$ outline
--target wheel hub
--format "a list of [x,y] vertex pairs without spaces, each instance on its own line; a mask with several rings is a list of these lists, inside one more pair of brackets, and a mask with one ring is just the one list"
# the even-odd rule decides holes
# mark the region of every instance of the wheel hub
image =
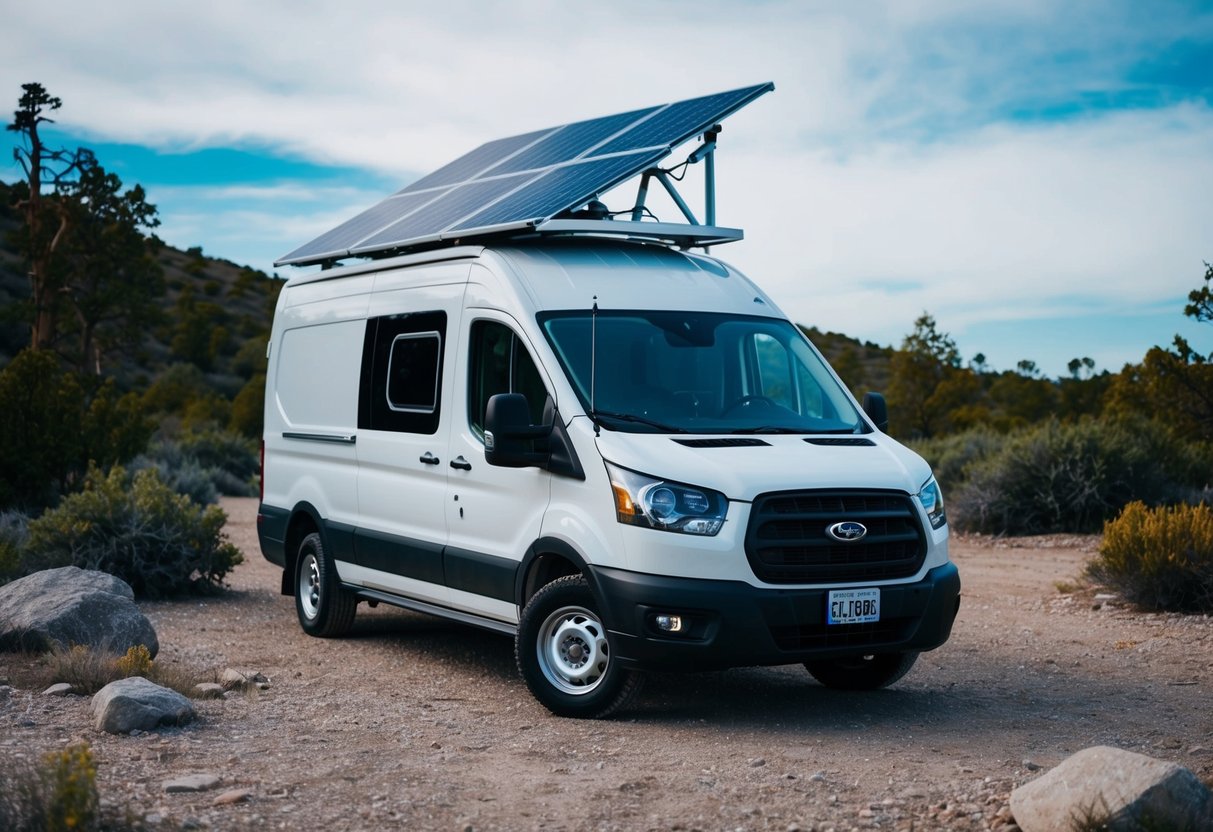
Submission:
[[579,608],[567,608],[550,616],[542,629],[539,641],[540,663],[549,679],[559,687],[570,693],[585,693],[597,686],[606,670],[608,658],[605,628],[598,620]]

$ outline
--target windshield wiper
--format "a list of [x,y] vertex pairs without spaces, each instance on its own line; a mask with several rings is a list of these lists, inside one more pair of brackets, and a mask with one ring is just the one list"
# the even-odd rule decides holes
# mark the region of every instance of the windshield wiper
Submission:
[[592,414],[595,418],[602,417],[619,421],[642,424],[652,427],[666,433],[688,433],[685,429],[676,427],[638,415],[596,409]]

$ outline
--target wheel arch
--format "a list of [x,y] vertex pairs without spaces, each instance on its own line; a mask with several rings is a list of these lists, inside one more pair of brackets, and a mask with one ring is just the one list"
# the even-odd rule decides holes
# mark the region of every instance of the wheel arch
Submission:
[[324,523],[319,513],[314,506],[307,502],[301,502],[292,510],[284,538],[285,561],[282,576],[281,595],[294,596],[299,545],[308,534],[315,532],[321,535],[322,542],[326,543],[324,529]]
[[588,562],[578,550],[566,541],[557,538],[543,537],[533,542],[523,557],[516,579],[515,596],[519,609],[523,608],[536,592],[551,581],[564,576],[581,574],[585,577],[596,599],[601,603],[601,595],[592,572],[588,567]]

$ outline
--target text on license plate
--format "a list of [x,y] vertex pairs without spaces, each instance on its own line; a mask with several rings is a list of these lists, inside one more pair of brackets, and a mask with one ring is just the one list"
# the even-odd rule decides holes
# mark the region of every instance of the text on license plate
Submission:
[[829,592],[827,600],[827,623],[831,625],[873,622],[880,621],[880,588],[867,588],[862,589],[834,590]]

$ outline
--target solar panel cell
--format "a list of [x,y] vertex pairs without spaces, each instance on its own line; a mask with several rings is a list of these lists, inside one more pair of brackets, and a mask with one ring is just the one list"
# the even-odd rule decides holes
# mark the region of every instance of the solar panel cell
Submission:
[[488,203],[507,193],[537,175],[529,172],[499,178],[473,181],[452,188],[440,198],[427,205],[424,210],[415,213],[352,246],[351,253],[370,253],[399,245],[403,241],[433,237],[462,219],[476,212]]
[[442,191],[430,191],[420,194],[393,195],[283,257],[279,262],[284,263],[316,261],[349,255],[349,249],[359,241],[385,228],[429,201],[441,196]]
[[591,150],[640,118],[658,109],[652,107],[644,109],[567,125],[519,153],[501,162],[489,172],[494,174],[543,168],[573,160]]
[[439,186],[455,184],[477,178],[490,168],[520,150],[557,131],[553,128],[541,130],[488,142],[450,163],[404,188],[397,193],[411,192]]
[[568,209],[575,208],[660,159],[664,152],[642,151],[636,153],[593,159],[551,169],[522,188],[456,226],[454,230],[468,230],[523,220],[545,219]]
[[750,100],[766,91],[771,85],[764,84],[752,87],[702,97],[672,104],[649,118],[640,122],[627,131],[597,150],[595,154],[603,154],[640,148],[662,146],[673,147],[693,137]]

